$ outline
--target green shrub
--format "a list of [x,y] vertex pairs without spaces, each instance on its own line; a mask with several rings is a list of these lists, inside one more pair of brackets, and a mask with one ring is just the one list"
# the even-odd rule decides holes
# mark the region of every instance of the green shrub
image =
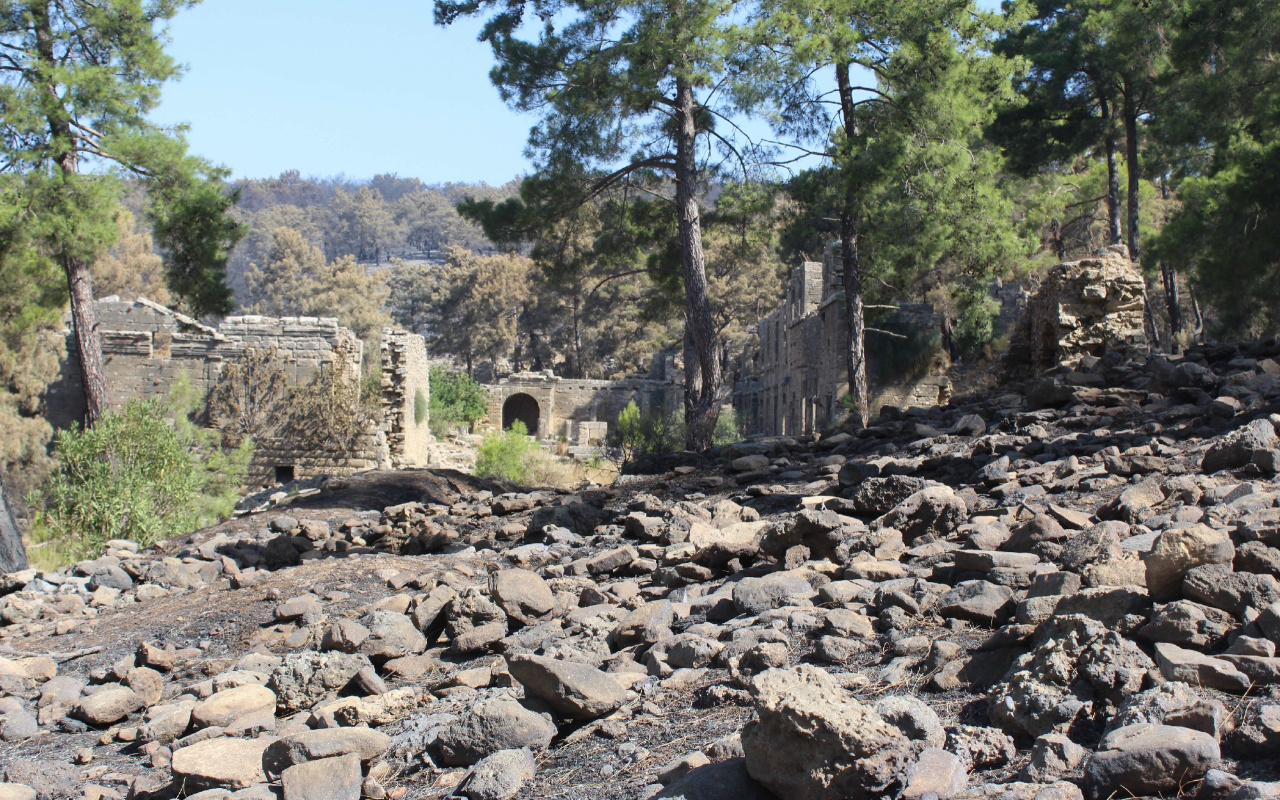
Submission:
[[720,410],[713,432],[712,441],[713,445],[725,445],[740,441],[742,437],[742,427],[736,415],[735,409],[731,406],[723,406]]
[[429,423],[432,433],[441,438],[447,435],[451,429],[463,424],[468,425],[486,416],[488,412],[488,395],[484,388],[466,373],[453,371],[441,366],[432,366],[429,373],[430,388]]
[[662,414],[642,413],[633,399],[620,413],[611,436],[613,446],[621,452],[623,462],[630,462],[643,455],[660,455],[677,451],[684,445],[684,422],[682,413],[669,417]]
[[415,425],[420,426],[427,420],[428,410],[428,403],[423,393],[420,389],[415,391],[414,402],[414,417]]
[[483,438],[477,454],[476,475],[483,477],[497,477],[517,483],[522,483],[527,479],[533,455],[539,448],[538,444],[529,437],[526,425],[517,419],[507,431],[490,430]]
[[996,320],[1001,309],[1000,304],[984,292],[976,291],[965,291],[961,293],[960,314],[953,335],[953,340],[957,353],[962,357],[973,357],[990,348],[997,336]]
[[143,547],[190,531],[229,516],[241,492],[253,447],[247,441],[232,451],[221,448],[219,432],[203,429],[192,423],[190,383],[177,386],[169,403],[132,401],[122,409],[105,414],[94,428],[62,430],[55,439],[56,470],[32,498],[38,537],[77,559],[100,555],[109,539],[130,539]]

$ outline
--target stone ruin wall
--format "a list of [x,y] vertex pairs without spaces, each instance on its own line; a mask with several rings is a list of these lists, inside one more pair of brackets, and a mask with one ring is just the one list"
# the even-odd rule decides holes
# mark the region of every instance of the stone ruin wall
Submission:
[[[842,404],[848,385],[846,358],[848,338],[840,279],[832,258],[823,263],[809,261],[792,271],[784,304],[760,321],[758,346],[752,364],[734,386],[733,404],[740,423],[748,434],[799,435],[823,430],[837,424],[847,413]],[[873,410],[884,405],[929,407],[949,402],[953,388],[948,373],[950,361],[942,352],[914,374],[879,378],[879,365],[897,340],[871,333],[867,340],[868,371]],[[929,304],[905,303],[881,325],[897,331],[941,332],[941,318]]]
[[[96,303],[111,408],[118,408],[131,400],[163,400],[173,385],[185,376],[202,396],[210,395],[226,365],[251,347],[273,350],[285,356],[285,368],[292,386],[308,383],[324,368],[339,368],[358,378],[363,364],[363,343],[354,333],[331,318],[242,316],[225,318],[217,329],[147,300],[125,301],[106,299]],[[422,436],[429,436],[425,420],[421,426],[413,425],[413,398],[419,386],[426,393],[425,345],[420,336],[395,331],[394,358],[386,368],[395,374],[384,376],[383,418],[399,420],[400,428],[385,424],[362,434],[353,447],[317,447],[283,439],[258,443],[250,469],[249,482],[265,486],[282,479],[349,474],[399,463],[408,466],[426,464]],[[65,428],[84,419],[85,401],[73,337],[67,332],[68,358],[64,361],[59,379],[49,387],[46,400],[49,420],[57,428]],[[403,429],[406,414],[411,427]]]
[[1146,298],[1144,281],[1137,265],[1129,260],[1126,247],[1119,245],[1106,249],[1094,258],[1058,264],[1049,271],[1028,304],[1027,311],[1017,327],[1004,361],[1009,377],[1027,377],[1060,364],[1073,365],[1086,356],[1101,356],[1108,352],[1144,353],[1150,348],[1145,325]]
[[683,385],[677,377],[669,377],[661,366],[653,375],[644,378],[636,377],[617,380],[565,379],[546,373],[515,373],[485,387],[489,395],[489,412],[486,424],[495,428],[506,427],[507,420],[524,395],[536,402],[538,411],[537,438],[549,440],[565,439],[571,446],[571,454],[586,455],[605,443],[609,429],[629,402],[635,401],[643,414],[656,413],[674,417],[683,407]]
[[428,360],[424,337],[398,329],[384,328],[381,341],[382,361],[382,397],[385,430],[393,468],[400,468],[425,465],[431,462],[433,440],[428,423],[428,411],[430,396]]
[[[841,284],[833,256],[824,263],[807,262],[792,272],[785,304],[761,321],[754,364],[735,385],[733,403],[748,433],[771,435],[800,435],[832,427],[847,415],[841,401],[847,393],[846,353],[848,344]],[[991,293],[1000,306],[995,327],[1009,333],[1010,345],[1004,360],[1008,377],[1023,377],[1056,365],[1113,352],[1138,353],[1149,348],[1144,326],[1145,282],[1122,246],[1111,248],[1090,259],[1055,265],[1033,293],[1017,283],[994,282]],[[901,408],[946,405],[954,394],[971,392],[990,382],[990,376],[967,366],[954,369],[945,352],[939,352],[925,368],[912,375],[893,375],[876,367],[881,360],[890,359],[895,341],[870,332],[866,341],[872,412],[886,404]],[[927,304],[902,303],[898,311],[875,327],[930,333],[941,330],[942,318]]]

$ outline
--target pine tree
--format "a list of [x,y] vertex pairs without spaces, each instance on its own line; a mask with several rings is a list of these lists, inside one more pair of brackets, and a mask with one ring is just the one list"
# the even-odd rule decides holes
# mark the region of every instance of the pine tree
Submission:
[[135,229],[135,215],[121,207],[117,213],[118,237],[115,245],[91,266],[96,291],[102,295],[117,295],[126,300],[142,297],[166,306],[173,302],[166,281],[164,259],[155,252],[152,235],[148,232]]
[[1161,85],[1162,111],[1155,127],[1163,145],[1174,154],[1171,175],[1180,205],[1155,241],[1156,255],[1191,275],[1194,286],[1214,305],[1223,333],[1253,336],[1280,332],[1280,185],[1280,65],[1274,55],[1280,47],[1280,9],[1273,3],[1244,0],[1185,0],[1170,22],[1172,66]]
[[277,316],[320,316],[337,318],[342,325],[350,328],[364,341],[366,353],[376,353],[382,328],[391,322],[384,309],[389,292],[377,276],[372,275],[350,255],[327,263],[322,252],[297,231],[287,228],[277,228],[274,232],[274,243],[263,266],[250,265],[245,274],[246,291],[243,305],[249,313]]
[[87,421],[92,425],[104,410],[108,396],[94,311],[91,263],[110,248],[117,234],[115,215],[120,180],[105,168],[112,166],[147,179],[158,241],[167,255],[171,288],[199,313],[229,311],[230,296],[221,280],[229,248],[243,232],[224,217],[232,201],[216,182],[222,173],[186,155],[183,140],[147,121],[147,115],[159,102],[161,86],[178,73],[177,65],[164,53],[165,23],[192,0],[0,0],[0,152],[4,171],[23,176],[24,213],[17,222],[59,264],[68,287],[75,338],[87,402]]
[[806,202],[833,209],[837,221],[849,346],[847,357],[849,391],[858,422],[866,425],[870,409],[866,370],[864,282],[868,275],[891,285],[905,285],[912,276],[944,266],[977,299],[983,281],[1004,258],[1011,242],[1009,206],[996,187],[1000,158],[981,138],[1006,76],[1004,61],[987,55],[995,20],[971,3],[922,0],[886,4],[875,0],[765,0],[754,33],[761,62],[751,70],[758,80],[737,86],[747,105],[768,97],[775,105],[775,126],[798,141],[801,153],[824,156],[829,165],[798,181],[796,195]]
[[[530,134],[529,145],[548,191],[545,215],[558,207],[561,214],[617,184],[646,176],[665,175],[674,179],[676,228],[684,292],[687,446],[700,451],[710,446],[723,384],[703,251],[700,191],[708,172],[700,161],[724,147],[732,158],[731,138],[717,127],[731,112],[725,93],[718,91],[731,67],[729,60],[739,42],[735,5],[727,0],[619,0],[613,3],[486,0],[436,0],[436,21],[446,26],[463,17],[489,14],[480,38],[491,44],[497,63],[490,76],[505,100],[519,110],[538,112],[542,118]],[[542,21],[536,41],[519,37],[526,15]]]

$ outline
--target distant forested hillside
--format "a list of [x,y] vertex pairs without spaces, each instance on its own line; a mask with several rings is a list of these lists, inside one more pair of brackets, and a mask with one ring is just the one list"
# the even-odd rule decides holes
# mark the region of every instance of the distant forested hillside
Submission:
[[457,214],[456,205],[468,197],[500,201],[516,194],[518,180],[496,187],[485,184],[452,184],[428,185],[417,179],[385,174],[364,182],[340,177],[303,177],[294,169],[274,178],[241,180],[231,185],[242,193],[234,215],[251,227],[248,236],[234,250],[228,264],[228,281],[242,300],[245,274],[250,264],[263,265],[269,256],[276,228],[294,229],[330,261],[351,255],[357,262],[378,265],[395,258],[439,260],[446,249],[457,246],[476,252],[490,252],[493,248],[480,229]]

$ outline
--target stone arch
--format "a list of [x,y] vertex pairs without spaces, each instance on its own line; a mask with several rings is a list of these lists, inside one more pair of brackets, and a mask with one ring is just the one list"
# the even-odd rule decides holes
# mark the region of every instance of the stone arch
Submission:
[[537,436],[539,432],[540,408],[538,401],[531,395],[523,392],[510,394],[504,402],[502,409],[502,430],[508,430],[517,419],[524,423],[530,435]]

